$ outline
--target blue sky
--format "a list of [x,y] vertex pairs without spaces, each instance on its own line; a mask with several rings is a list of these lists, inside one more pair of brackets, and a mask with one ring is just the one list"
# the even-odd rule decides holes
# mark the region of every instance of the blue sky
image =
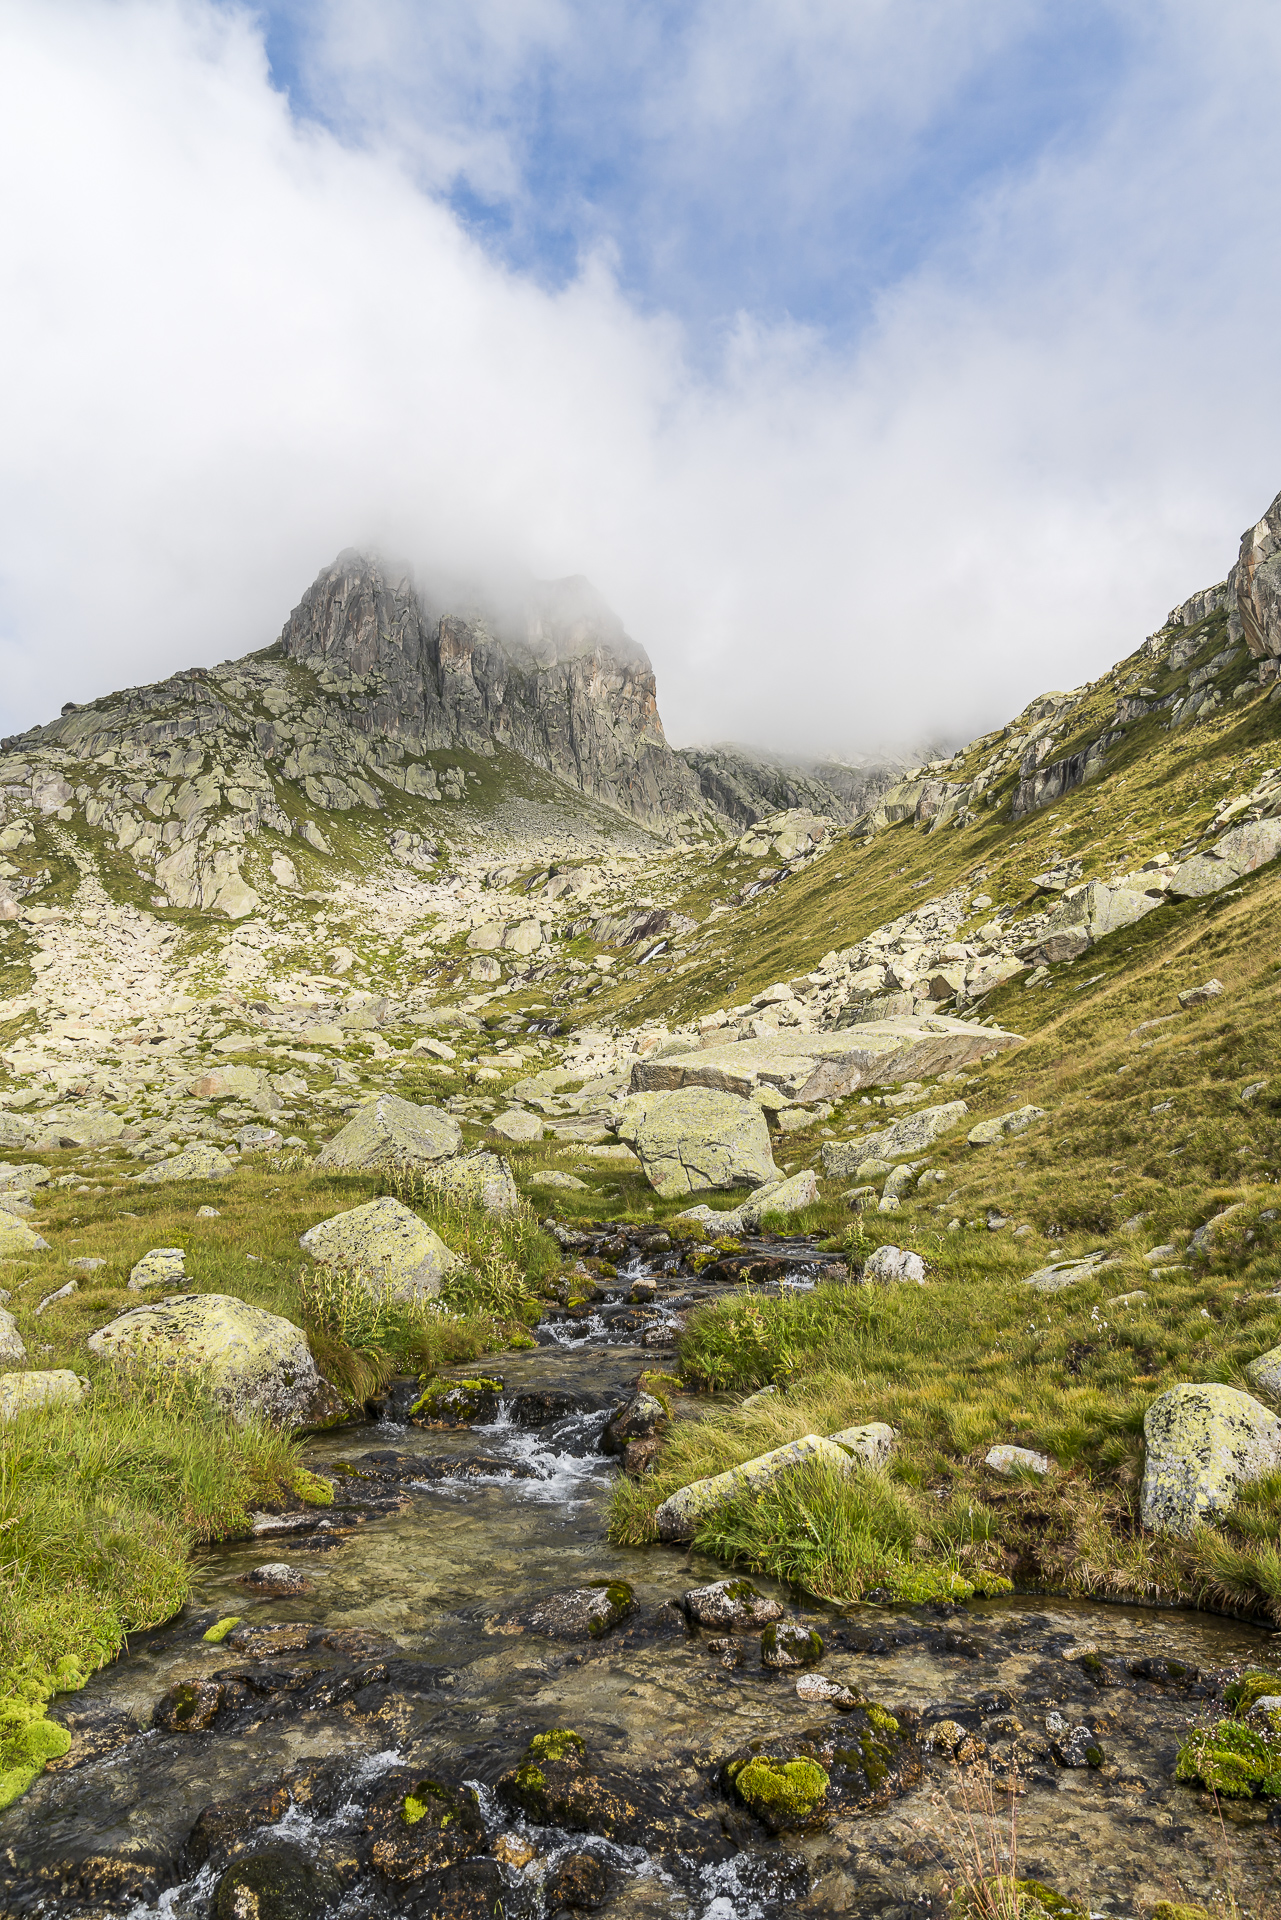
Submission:
[[478,577],[589,575],[652,656],[668,731],[678,742],[736,739],[802,752],[854,752],[982,731],[1048,688],[1079,684],[1131,650],[1177,600],[1227,572],[1240,534],[1281,487],[1281,262],[1276,181],[1281,175],[1281,13],[1238,0],[654,0],[312,0],[260,9],[226,0],[9,0],[0,16],[0,351],[11,370],[0,450],[0,732],[27,726],[75,700],[266,645],[321,566],[353,544]]

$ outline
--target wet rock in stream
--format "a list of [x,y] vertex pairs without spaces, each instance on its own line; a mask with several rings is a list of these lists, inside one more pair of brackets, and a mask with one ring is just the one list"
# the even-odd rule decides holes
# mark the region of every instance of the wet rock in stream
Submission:
[[551,1594],[514,1617],[505,1630],[519,1629],[562,1640],[601,1639],[636,1609],[637,1604],[633,1588],[626,1582],[601,1579],[584,1587]]
[[720,1775],[723,1788],[771,1832],[802,1831],[822,1825],[838,1816],[882,1805],[916,1785],[922,1777],[920,1751],[909,1727],[888,1711],[871,1703],[852,1706],[840,1719],[789,1737],[753,1740],[724,1761]]

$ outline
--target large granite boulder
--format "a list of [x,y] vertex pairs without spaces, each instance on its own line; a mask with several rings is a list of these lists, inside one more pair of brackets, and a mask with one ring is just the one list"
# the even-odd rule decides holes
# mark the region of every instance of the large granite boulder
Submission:
[[1200,898],[1213,894],[1277,858],[1281,850],[1281,818],[1267,818],[1245,823],[1229,830],[1205,852],[1196,854],[1173,869],[1169,879],[1168,892],[1173,899]]
[[42,1371],[0,1373],[0,1425],[21,1413],[46,1406],[79,1403],[88,1392],[88,1383],[68,1368]]
[[1146,1527],[1187,1536],[1199,1525],[1232,1507],[1238,1485],[1263,1478],[1281,1469],[1281,1420],[1248,1393],[1215,1383],[1176,1386],[1159,1396],[1146,1411],[1144,1428],[1147,1456],[1141,1494],[1142,1520]]
[[749,1097],[757,1087],[775,1087],[795,1100],[808,1103],[838,1099],[865,1086],[926,1079],[973,1064],[987,1051],[1004,1051],[1024,1044],[1017,1034],[930,1012],[926,1017],[904,1016],[882,1019],[835,1031],[807,1034],[791,1031],[636,1063],[630,1080],[633,1093],[701,1086]]
[[620,1139],[634,1147],[649,1183],[664,1197],[747,1184],[755,1188],[781,1179],[772,1157],[765,1115],[756,1103],[735,1095],[691,1085],[679,1090],[636,1095],[626,1103],[618,1130]]
[[438,1296],[445,1276],[465,1263],[410,1208],[394,1197],[385,1196],[316,1224],[300,1237],[300,1246],[323,1264],[341,1268],[364,1279],[374,1291],[402,1300]]
[[104,1360],[159,1369],[203,1380],[214,1400],[241,1425],[257,1417],[291,1429],[331,1423],[342,1411],[342,1399],[317,1370],[304,1334],[295,1324],[231,1296],[219,1294],[186,1294],[127,1310],[93,1334],[86,1343],[90,1351]]
[[243,1065],[220,1065],[195,1077],[189,1084],[189,1091],[193,1098],[202,1100],[240,1099],[260,1108],[281,1104],[274,1099],[268,1075],[263,1069]]
[[478,1205],[491,1214],[515,1212],[519,1206],[519,1194],[509,1162],[498,1154],[481,1150],[439,1163],[428,1174],[428,1184],[464,1205]]
[[220,1179],[230,1177],[235,1171],[235,1165],[222,1151],[206,1142],[197,1142],[178,1153],[147,1168],[138,1178],[140,1183],[155,1184],[184,1179]]
[[823,1144],[822,1155],[825,1176],[837,1178],[853,1176],[868,1161],[888,1161],[923,1154],[942,1136],[955,1129],[968,1114],[966,1101],[956,1100],[939,1106],[926,1108],[886,1129],[863,1135],[854,1141],[834,1141]]
[[460,1126],[450,1115],[434,1107],[419,1106],[389,1093],[382,1093],[361,1108],[341,1131],[323,1147],[314,1164],[319,1168],[346,1171],[363,1171],[400,1166],[425,1166],[449,1158],[460,1150],[462,1138]]
[[6,1211],[0,1211],[0,1260],[23,1258],[33,1254],[49,1250],[50,1243],[15,1215]]
[[759,1494],[784,1476],[817,1464],[828,1466],[844,1475],[853,1471],[854,1462],[841,1445],[820,1436],[807,1435],[722,1473],[693,1482],[670,1496],[656,1511],[655,1520],[659,1538],[666,1541],[687,1541],[693,1538],[702,1519],[730,1500]]

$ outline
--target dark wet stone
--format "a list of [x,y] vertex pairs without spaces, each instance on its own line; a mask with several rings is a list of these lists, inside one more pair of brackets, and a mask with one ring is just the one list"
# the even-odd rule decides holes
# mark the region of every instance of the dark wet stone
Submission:
[[408,1419],[415,1426],[446,1428],[492,1423],[496,1419],[504,1386],[502,1379],[494,1376],[476,1376],[457,1381],[443,1379],[432,1382],[409,1410]]
[[617,1405],[617,1396],[576,1390],[547,1388],[523,1390],[504,1397],[504,1410],[512,1423],[525,1428],[539,1428],[554,1420],[559,1421],[570,1415],[599,1412]]
[[689,1638],[691,1629],[681,1604],[673,1599],[653,1608],[641,1610],[628,1616],[624,1624],[616,1628],[610,1637],[610,1649],[615,1652],[631,1647]]
[[377,1630],[356,1628],[325,1628],[314,1630],[308,1644],[314,1647],[321,1647],[342,1655],[355,1658],[371,1654],[399,1652],[399,1644],[394,1638]]
[[830,1818],[884,1805],[916,1785],[922,1777],[920,1750],[909,1726],[876,1705],[855,1705],[836,1721],[808,1729],[798,1736],[754,1740],[728,1757],[718,1770],[722,1789],[773,1832],[808,1829],[826,1824]]
[[303,1573],[283,1562],[270,1562],[253,1569],[240,1577],[240,1584],[255,1593],[269,1597],[287,1597],[305,1594],[311,1590],[311,1584]]
[[153,1725],[162,1731],[180,1733],[202,1731],[211,1727],[226,1699],[226,1687],[219,1680],[182,1680],[170,1688],[157,1703],[153,1717]]
[[226,1869],[219,1881],[212,1905],[213,1920],[318,1920],[335,1908],[342,1895],[337,1876],[321,1862],[306,1857],[298,1848],[282,1843],[243,1855]]
[[522,1886],[512,1889],[494,1859],[471,1858],[398,1892],[397,1911],[412,1920],[496,1920],[525,1920],[536,1911],[534,1890]]
[[636,1609],[637,1604],[633,1590],[627,1582],[601,1580],[580,1588],[566,1590],[549,1595],[517,1616],[520,1625],[528,1631],[564,1640],[600,1639]]
[[723,1629],[742,1628],[759,1628],[782,1618],[783,1610],[778,1602],[764,1595],[750,1580],[739,1578],[720,1581],[685,1592],[682,1604],[690,1620],[701,1626]]
[[1088,1767],[1101,1767],[1104,1761],[1104,1753],[1094,1732],[1086,1726],[1075,1726],[1052,1741],[1052,1754],[1059,1765],[1069,1769],[1084,1769]]
[[184,1862],[193,1868],[201,1866],[213,1856],[224,1854],[245,1844],[258,1829],[278,1824],[294,1800],[289,1786],[281,1782],[270,1788],[232,1800],[214,1802],[202,1809],[185,1843]]
[[275,1625],[256,1626],[245,1624],[233,1629],[228,1635],[224,1644],[229,1648],[246,1654],[256,1660],[266,1657],[277,1657],[306,1650],[316,1627],[307,1623],[288,1623]]
[[466,1786],[456,1788],[432,1776],[406,1769],[397,1769],[382,1780],[365,1816],[364,1831],[373,1837],[370,1860],[383,1877],[399,1882],[415,1880],[483,1850],[486,1835],[474,1790]]
[[584,1851],[571,1855],[559,1863],[545,1881],[543,1891],[544,1901],[549,1914],[560,1908],[568,1908],[581,1911],[596,1911],[606,1903],[613,1889],[614,1878],[605,1863],[594,1854]]
[[1158,1656],[1150,1656],[1131,1662],[1128,1670],[1134,1678],[1147,1681],[1166,1688],[1189,1688],[1195,1686],[1201,1681],[1202,1676],[1199,1668],[1178,1661]]
[[730,1839],[706,1824],[692,1820],[665,1779],[655,1778],[652,1772],[640,1777],[592,1764],[581,1736],[571,1729],[558,1728],[533,1737],[520,1765],[503,1775],[497,1786],[500,1800],[538,1826],[558,1827],[570,1832],[590,1832],[658,1853],[679,1853],[686,1861],[708,1862],[728,1858],[735,1849]]
[[775,1619],[766,1626],[761,1638],[761,1661],[765,1667],[781,1671],[797,1670],[815,1665],[824,1657],[824,1643],[817,1631],[783,1619]]
[[662,1438],[656,1435],[651,1438],[629,1441],[624,1449],[621,1458],[622,1470],[630,1476],[637,1477],[652,1469],[662,1449]]
[[601,1443],[603,1452],[617,1454],[624,1452],[629,1443],[650,1440],[666,1425],[668,1417],[666,1409],[659,1398],[639,1388],[618,1410],[605,1427]]

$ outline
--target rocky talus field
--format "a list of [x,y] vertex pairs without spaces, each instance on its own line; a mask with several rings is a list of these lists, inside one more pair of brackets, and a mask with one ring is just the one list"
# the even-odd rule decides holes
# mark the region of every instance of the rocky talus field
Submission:
[[924,765],[791,762],[736,746],[675,752],[664,735],[651,663],[584,580],[546,584],[504,608],[356,551],[339,556],[260,653],[76,706],[0,751],[0,1914],[201,1920],[606,1915],[758,1920],[789,1910],[896,1920],[1275,1915],[1281,1875],[1281,497],[1246,535],[1226,581],[1191,597],[1111,671]]

